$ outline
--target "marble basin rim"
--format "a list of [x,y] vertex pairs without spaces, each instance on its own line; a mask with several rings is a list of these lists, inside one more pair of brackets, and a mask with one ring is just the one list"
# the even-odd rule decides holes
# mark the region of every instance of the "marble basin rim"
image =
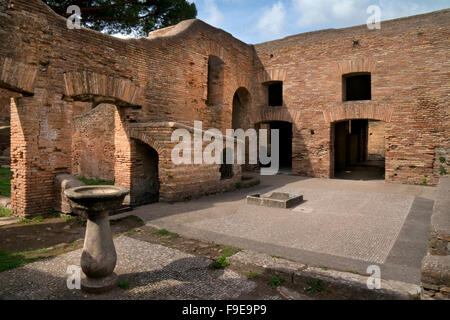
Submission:
[[91,212],[105,212],[116,209],[120,207],[125,197],[130,191],[127,189],[119,186],[105,185],[98,185],[94,186],[82,186],[69,189],[64,191],[65,196],[69,199],[74,213],[81,215],[89,214]]

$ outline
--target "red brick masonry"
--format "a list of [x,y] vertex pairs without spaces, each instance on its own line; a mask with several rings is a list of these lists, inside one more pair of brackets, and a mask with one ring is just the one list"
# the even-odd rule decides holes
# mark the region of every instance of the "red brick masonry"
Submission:
[[[381,30],[369,30],[364,26],[307,33],[257,45],[248,45],[234,38],[229,34],[197,20],[185,21],[175,26],[153,32],[146,38],[122,40],[89,29],[69,30],[64,19],[53,12],[39,0],[15,0],[13,5],[8,1],[0,0],[0,98],[14,98],[11,108],[11,164],[14,177],[12,184],[12,205],[14,214],[22,216],[45,213],[50,209],[55,198],[54,179],[57,174],[72,173],[114,178],[116,184],[133,189],[136,142],[141,141],[157,150],[161,200],[172,201],[230,188],[240,180],[241,168],[235,165],[233,180],[221,180],[219,165],[174,166],[170,160],[171,134],[178,124],[193,126],[193,120],[202,120],[204,130],[214,127],[223,130],[232,127],[233,97],[238,88],[244,88],[251,94],[244,107],[246,116],[238,119],[241,127],[248,128],[263,122],[279,120],[293,123],[293,172],[302,175],[330,178],[334,170],[332,132],[333,122],[350,119],[371,119],[385,122],[386,180],[407,183],[438,183],[441,156],[447,157],[449,147],[450,9],[382,23]],[[371,72],[372,100],[342,102],[342,75],[355,72]],[[283,106],[268,107],[266,83],[270,81],[283,81]],[[214,77],[208,89],[208,62],[214,55]],[[110,109],[89,111],[101,103],[115,105]]]

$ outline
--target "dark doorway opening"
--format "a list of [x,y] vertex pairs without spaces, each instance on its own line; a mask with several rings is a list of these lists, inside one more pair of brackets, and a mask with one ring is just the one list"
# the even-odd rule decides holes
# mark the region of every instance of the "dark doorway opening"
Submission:
[[227,179],[231,179],[233,176],[233,164],[228,164],[227,161],[227,153],[230,152],[230,155],[231,153],[231,149],[230,151],[228,149],[224,149],[222,153],[222,163],[220,167],[221,178],[222,180]]
[[369,146],[373,147],[375,139],[378,146],[381,140],[384,149],[384,126],[381,131],[379,127],[369,135],[369,125],[374,121],[364,120],[349,120],[333,124],[332,132],[334,144],[334,177],[343,179],[366,180],[373,180],[384,179],[385,165],[384,152],[380,153],[376,159],[369,154]]
[[[281,121],[273,121],[267,123],[270,130],[279,130],[279,147],[280,171],[286,171],[290,173],[292,169],[292,127],[292,123]],[[269,143],[270,145],[274,142],[270,140],[271,134],[268,134]],[[271,149],[269,145],[269,154]],[[270,166],[269,163],[266,167]]]
[[371,73],[353,73],[349,74],[343,76],[343,101],[371,100]]
[[132,175],[131,205],[135,206],[158,202],[159,200],[159,188],[158,165],[159,157],[157,151],[146,144],[136,140],[134,140],[134,149],[132,155],[133,160]]

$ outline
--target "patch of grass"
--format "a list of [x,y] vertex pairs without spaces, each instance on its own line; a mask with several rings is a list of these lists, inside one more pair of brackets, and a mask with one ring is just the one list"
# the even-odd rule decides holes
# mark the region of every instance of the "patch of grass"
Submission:
[[321,266],[319,267],[323,270],[328,270],[329,268],[325,266]]
[[125,281],[121,281],[123,282],[119,282],[118,287],[124,290],[125,290],[129,289],[130,285],[130,283]]
[[357,274],[359,273],[355,270],[347,270],[347,272],[355,274]]
[[58,217],[59,215],[59,213],[53,208],[51,208],[50,210],[49,208],[48,215],[54,217]]
[[91,179],[81,176],[77,179],[87,185],[114,185],[114,181],[110,181],[102,179]]
[[246,276],[247,276],[247,279],[255,279],[260,277],[260,274],[256,272],[250,271],[249,271]]
[[23,217],[24,218],[20,218],[18,221],[18,223],[30,223],[31,221],[30,219]]
[[36,258],[26,258],[24,253],[19,252],[17,253],[13,253],[2,251],[0,251],[0,272],[1,272],[19,267],[23,266],[29,263],[33,262],[37,260]]
[[0,194],[4,196],[9,197],[11,196],[11,187],[12,173],[10,169],[8,168],[0,168]]
[[190,196],[186,196],[184,199],[184,201],[191,201],[193,199],[192,196],[188,195]]
[[7,176],[12,175],[12,173],[10,169],[11,168],[6,168],[0,167],[0,176]]
[[236,182],[235,186],[237,190],[238,189],[242,189],[243,185],[242,186],[242,182]]
[[179,238],[179,234],[170,232],[168,230],[164,229],[160,229],[155,232],[159,235],[166,236],[170,236],[172,238]]
[[285,280],[282,278],[278,276],[275,276],[271,277],[268,283],[268,285],[274,288],[281,286],[284,282]]
[[323,291],[323,284],[322,280],[318,280],[310,279],[311,280],[307,280],[307,285],[309,286],[305,288],[305,291],[309,294],[311,294],[321,292]]
[[440,157],[439,160],[441,163],[446,163],[446,158],[444,157]]
[[32,221],[35,222],[40,222],[44,219],[43,216],[36,216],[32,218]]
[[10,217],[12,216],[11,211],[10,209],[4,208],[0,206],[0,217]]
[[448,172],[445,168],[445,167],[441,165],[440,168],[440,174],[441,176],[449,174],[448,173]]
[[228,247],[224,247],[221,251],[223,255],[224,256],[229,257],[242,250],[240,249],[235,249]]
[[424,185],[424,186],[428,185],[428,178],[429,177],[425,176],[423,181],[420,183],[418,184],[420,185]]
[[223,255],[217,259],[214,263],[213,266],[215,269],[219,269],[227,267],[230,263],[227,260],[227,256],[225,255]]
[[60,218],[66,222],[68,222],[74,219],[74,216],[69,215],[65,214],[60,214]]

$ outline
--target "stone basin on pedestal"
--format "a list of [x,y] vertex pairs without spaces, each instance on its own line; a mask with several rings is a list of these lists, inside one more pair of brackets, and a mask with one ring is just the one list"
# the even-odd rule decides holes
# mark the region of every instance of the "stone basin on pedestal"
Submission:
[[118,283],[118,276],[113,272],[116,265],[117,257],[109,222],[109,213],[113,210],[117,209],[121,206],[123,201],[129,190],[122,187],[114,186],[83,186],[65,190],[65,195],[70,201],[74,213],[87,219],[87,222],[84,246],[81,258],[81,267],[86,277],[82,279],[81,286],[84,291],[95,293],[103,292],[114,288]]

